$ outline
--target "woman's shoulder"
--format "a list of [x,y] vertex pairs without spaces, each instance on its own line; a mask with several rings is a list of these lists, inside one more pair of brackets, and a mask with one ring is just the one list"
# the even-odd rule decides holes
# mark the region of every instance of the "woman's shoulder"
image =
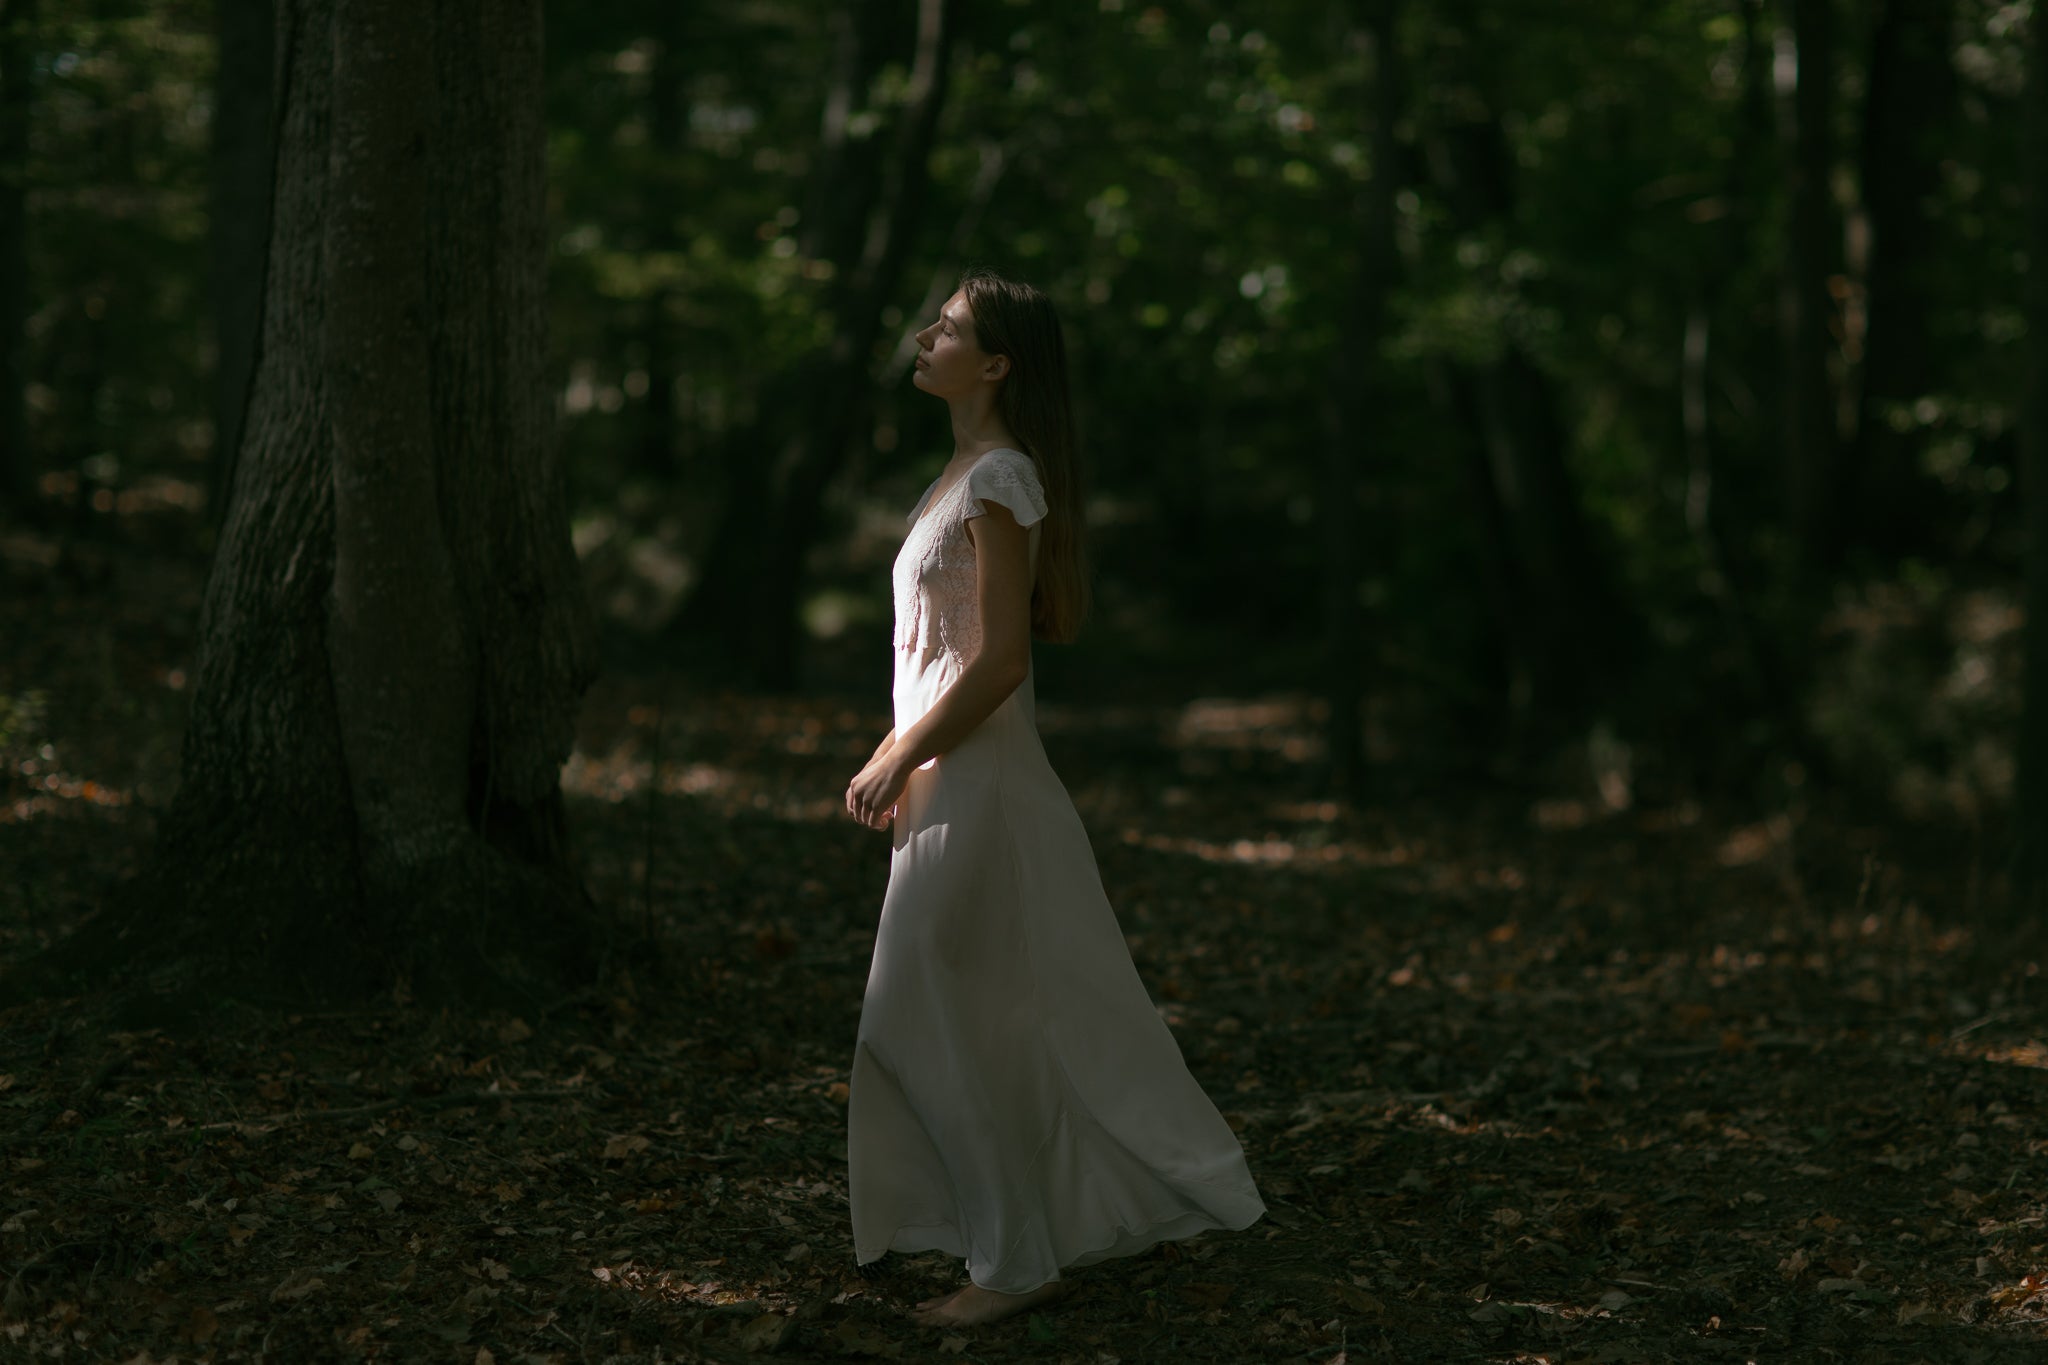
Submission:
[[996,447],[985,453],[976,462],[971,473],[1005,479],[1023,479],[1035,486],[1041,482],[1036,462],[1028,453],[1013,447]]
[[1048,510],[1044,489],[1035,462],[1024,451],[1001,446],[986,453],[977,460],[967,475],[969,502],[964,511],[969,518],[985,511],[980,502],[985,499],[1001,503],[1013,513],[1020,524],[1029,525],[1044,517]]

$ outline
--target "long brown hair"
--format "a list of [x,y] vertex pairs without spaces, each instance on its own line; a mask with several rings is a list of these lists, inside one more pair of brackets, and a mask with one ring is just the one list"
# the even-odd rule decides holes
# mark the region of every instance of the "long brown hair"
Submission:
[[1036,465],[1048,502],[1031,602],[1032,630],[1038,638],[1062,643],[1074,640],[1090,605],[1083,527],[1077,443],[1061,324],[1049,298],[1037,288],[981,269],[965,274],[959,286],[972,313],[977,344],[984,353],[1007,355],[1011,363],[997,399],[1004,423]]

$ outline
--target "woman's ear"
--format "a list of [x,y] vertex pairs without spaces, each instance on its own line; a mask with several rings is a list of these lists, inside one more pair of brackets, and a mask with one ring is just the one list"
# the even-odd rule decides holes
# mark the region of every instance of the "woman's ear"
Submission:
[[985,376],[993,380],[999,380],[1006,377],[1010,366],[1010,358],[1006,355],[1000,353],[991,357]]

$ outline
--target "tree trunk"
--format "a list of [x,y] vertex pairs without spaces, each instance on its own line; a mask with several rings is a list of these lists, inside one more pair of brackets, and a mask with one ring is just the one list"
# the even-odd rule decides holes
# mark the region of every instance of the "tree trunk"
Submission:
[[2048,14],[2037,8],[2029,21],[2020,180],[2026,188],[2025,357],[2021,383],[2021,474],[2026,540],[2023,716],[2018,757],[2017,837],[2015,851],[2015,908],[2024,927],[2037,929],[2048,906]]
[[1790,0],[1796,76],[1788,90],[1781,82],[1781,132],[1789,178],[1790,221],[1782,263],[1779,308],[1784,410],[1782,431],[1788,522],[1800,577],[1809,590],[1816,576],[1835,565],[1842,525],[1836,511],[1840,483],[1835,405],[1829,370],[1833,305],[1828,286],[1837,272],[1839,233],[1830,189],[1835,150],[1832,129],[1836,0]]
[[1853,541],[1889,560],[1910,552],[1925,540],[1928,510],[1936,504],[1916,466],[1918,442],[1888,421],[1889,410],[1929,392],[1940,383],[1928,337],[1932,313],[1936,224],[1925,207],[1939,192],[1956,85],[1949,51],[1955,0],[1885,0],[1874,32],[1859,159],[1861,194],[1871,237],[1865,280],[1860,390],[1854,440]]
[[768,461],[768,470],[735,479],[734,492],[747,496],[730,504],[680,628],[686,634],[709,633],[765,687],[786,688],[796,679],[800,630],[798,610],[808,556],[819,535],[825,491],[843,465],[849,444],[867,409],[875,344],[922,215],[929,179],[929,159],[946,97],[957,0],[921,0],[907,99],[897,129],[896,144],[880,175],[869,213],[860,186],[877,178],[853,175],[855,163],[872,152],[847,132],[847,99],[865,89],[877,65],[876,4],[869,0],[849,17],[837,77],[827,97],[820,165],[810,198],[816,218],[803,243],[831,266],[826,314],[833,328],[825,349],[795,369],[785,400],[764,404],[763,438],[750,452],[740,443],[737,458]]
[[115,906],[94,947],[142,963],[156,988],[296,999],[355,995],[395,985],[423,998],[533,999],[590,968],[589,909],[569,861],[558,775],[591,666],[590,624],[569,542],[546,362],[539,0],[506,7],[474,0],[287,0],[280,10],[281,150],[259,356],[244,441],[202,616],[200,665],[179,790],[148,874]]
[[34,469],[28,444],[26,393],[28,370],[26,325],[29,309],[26,217],[36,0],[0,0],[0,508],[27,515],[35,505],[33,490]]
[[1762,39],[1762,0],[1735,0],[1744,38],[1738,82],[1741,93],[1723,193],[1725,204],[1721,218],[1702,229],[1705,240],[1691,294],[1681,352],[1680,414],[1687,459],[1684,513],[1703,571],[1704,587],[1716,607],[1739,670],[1739,680],[1752,707],[1774,714],[1788,743],[1797,732],[1749,600],[1748,579],[1738,558],[1718,488],[1718,453],[1710,407],[1711,377],[1725,365],[1715,352],[1734,349],[1716,340],[1717,317],[1724,321],[1720,331],[1734,331],[1733,319],[1749,311],[1747,299],[1716,300],[1753,243],[1758,216],[1755,169],[1771,136],[1768,81],[1770,54]]
[[1333,791],[1356,795],[1364,786],[1364,755],[1360,716],[1366,661],[1359,600],[1358,485],[1374,434],[1372,398],[1385,396],[1379,357],[1397,257],[1395,234],[1396,171],[1400,154],[1395,136],[1402,100],[1396,46],[1398,0],[1364,0],[1363,16],[1373,55],[1372,81],[1361,109],[1370,130],[1370,175],[1357,204],[1356,260],[1339,353],[1340,372],[1332,377],[1331,430],[1325,446],[1323,517],[1325,597],[1324,618],[1324,690],[1328,711],[1328,783]]
[[[685,9],[664,7],[656,11],[649,78],[648,133],[656,173],[648,176],[642,187],[642,249],[661,256],[679,250],[676,192],[666,178],[684,151],[686,110],[683,61]],[[642,361],[647,379],[640,432],[641,468],[652,478],[682,479],[679,457],[680,424],[675,386],[681,363],[672,314],[676,291],[666,284],[656,284],[643,302],[641,319]]]
[[[1490,362],[1459,368],[1453,386],[1482,453],[1488,500],[1497,505],[1521,610],[1501,627],[1520,658],[1512,674],[1527,680],[1512,699],[1518,711],[1572,717],[1591,701],[1615,691],[1636,629],[1587,521],[1566,461],[1567,440],[1553,383],[1511,335]],[[1460,232],[1476,232],[1488,223],[1512,221],[1515,205],[1511,158],[1498,118],[1475,96],[1473,113],[1438,132],[1430,162]]]
[[217,356],[214,397],[215,437],[208,478],[208,509],[217,525],[222,516],[247,407],[263,303],[275,159],[273,65],[277,51],[273,0],[220,0],[216,17],[219,57],[212,131],[212,175],[209,235],[211,288]]

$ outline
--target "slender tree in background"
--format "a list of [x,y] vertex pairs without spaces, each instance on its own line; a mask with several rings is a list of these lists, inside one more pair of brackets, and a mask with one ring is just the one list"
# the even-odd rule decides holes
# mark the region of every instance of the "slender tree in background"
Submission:
[[1396,46],[1399,0],[1362,0],[1360,10],[1372,56],[1369,84],[1358,106],[1369,130],[1370,175],[1359,191],[1351,295],[1331,383],[1333,429],[1326,443],[1326,497],[1321,500],[1325,565],[1325,696],[1328,709],[1329,785],[1338,792],[1356,793],[1363,787],[1364,761],[1360,709],[1365,684],[1366,654],[1359,600],[1358,492],[1361,475],[1381,431],[1374,421],[1374,402],[1386,399],[1382,354],[1390,294],[1398,261],[1395,233],[1395,202],[1401,153],[1396,134],[1402,106]]
[[[648,143],[654,159],[640,186],[643,197],[642,250],[658,258],[679,250],[680,197],[669,179],[682,151],[686,131],[685,26],[692,11],[682,5],[661,5],[652,11],[649,38]],[[673,314],[678,290],[665,279],[650,289],[643,303],[640,342],[648,389],[641,406],[644,423],[641,433],[642,468],[662,478],[680,475],[679,447],[684,435],[677,400],[677,380],[682,366]]]
[[26,420],[28,283],[27,184],[36,0],[0,0],[0,507],[24,513],[30,510],[33,473]]
[[[1635,629],[1583,508],[1567,460],[1568,436],[1554,379],[1540,367],[1524,340],[1507,327],[1485,359],[1443,366],[1438,386],[1470,433],[1472,485],[1482,532],[1488,582],[1506,658],[1510,712],[1519,719],[1543,711],[1571,722],[1616,685]],[[1444,46],[1446,75],[1456,89],[1426,135],[1426,163],[1456,231],[1478,240],[1495,230],[1512,231],[1517,212],[1516,167],[1488,82],[1487,57],[1472,51],[1471,37],[1479,32],[1475,10],[1454,5],[1459,35]]]
[[771,388],[757,440],[734,439],[732,498],[680,627],[687,634],[711,636],[764,685],[785,688],[795,681],[800,630],[798,612],[808,556],[820,533],[825,489],[839,471],[868,404],[884,310],[893,298],[922,217],[929,183],[929,161],[949,84],[957,0],[918,0],[914,48],[893,147],[884,159],[851,117],[879,72],[891,6],[880,0],[863,0],[838,12],[838,54],[826,97],[818,159],[807,197],[801,250],[828,280],[823,313],[830,329],[824,345]]
[[350,994],[401,980],[421,996],[494,996],[548,989],[590,962],[589,920],[569,859],[558,774],[592,662],[587,613],[568,537],[546,364],[540,4],[465,0],[290,0],[279,9],[280,158],[257,374],[201,625],[201,657],[177,800],[162,829],[153,869],[122,907],[113,947],[252,994]]
[[1685,521],[1702,565],[1705,592],[1713,602],[1737,665],[1737,679],[1754,708],[1778,711],[1782,736],[1796,735],[1797,726],[1784,710],[1791,701],[1776,676],[1771,653],[1757,626],[1750,588],[1753,580],[1736,549],[1739,540],[1730,525],[1718,484],[1721,461],[1712,414],[1716,376],[1739,368],[1742,301],[1717,298],[1755,241],[1762,199],[1757,172],[1772,134],[1769,86],[1770,49],[1763,33],[1763,0],[1734,0],[1742,32],[1735,117],[1720,200],[1700,227],[1704,240],[1687,308],[1680,374],[1680,409],[1686,456]]
[[272,72],[276,53],[273,0],[219,0],[215,15],[219,59],[212,127],[209,246],[216,357],[214,396],[215,441],[208,479],[209,511],[219,521],[242,430],[261,319],[270,219],[275,152]]
[[1800,574],[1809,582],[1834,563],[1840,537],[1838,427],[1828,360],[1834,345],[1829,326],[1834,306],[1829,284],[1838,274],[1839,235],[1831,188],[1835,149],[1832,123],[1836,35],[1835,0],[1790,0],[1791,30],[1781,34],[1778,59],[1781,135],[1788,178],[1789,219],[1780,283],[1781,372],[1787,519]]
[[2027,927],[2037,929],[2048,902],[2048,15],[2035,8],[2027,35],[2021,171],[2027,206],[2024,294],[2026,349],[2021,381],[2021,479],[2025,524],[2025,617],[2022,730],[2019,749],[2015,907]]
[[1872,38],[1859,160],[1861,192],[1869,232],[1858,414],[1850,467],[1856,472],[1849,504],[1855,515],[1848,539],[1891,557],[1925,542],[1928,499],[1915,466],[1916,442],[1892,423],[1889,410],[1938,387],[1940,371],[1930,336],[1936,311],[1934,291],[1939,261],[1935,221],[1927,206],[1939,191],[1957,87],[1950,52],[1955,0],[1882,0]]

